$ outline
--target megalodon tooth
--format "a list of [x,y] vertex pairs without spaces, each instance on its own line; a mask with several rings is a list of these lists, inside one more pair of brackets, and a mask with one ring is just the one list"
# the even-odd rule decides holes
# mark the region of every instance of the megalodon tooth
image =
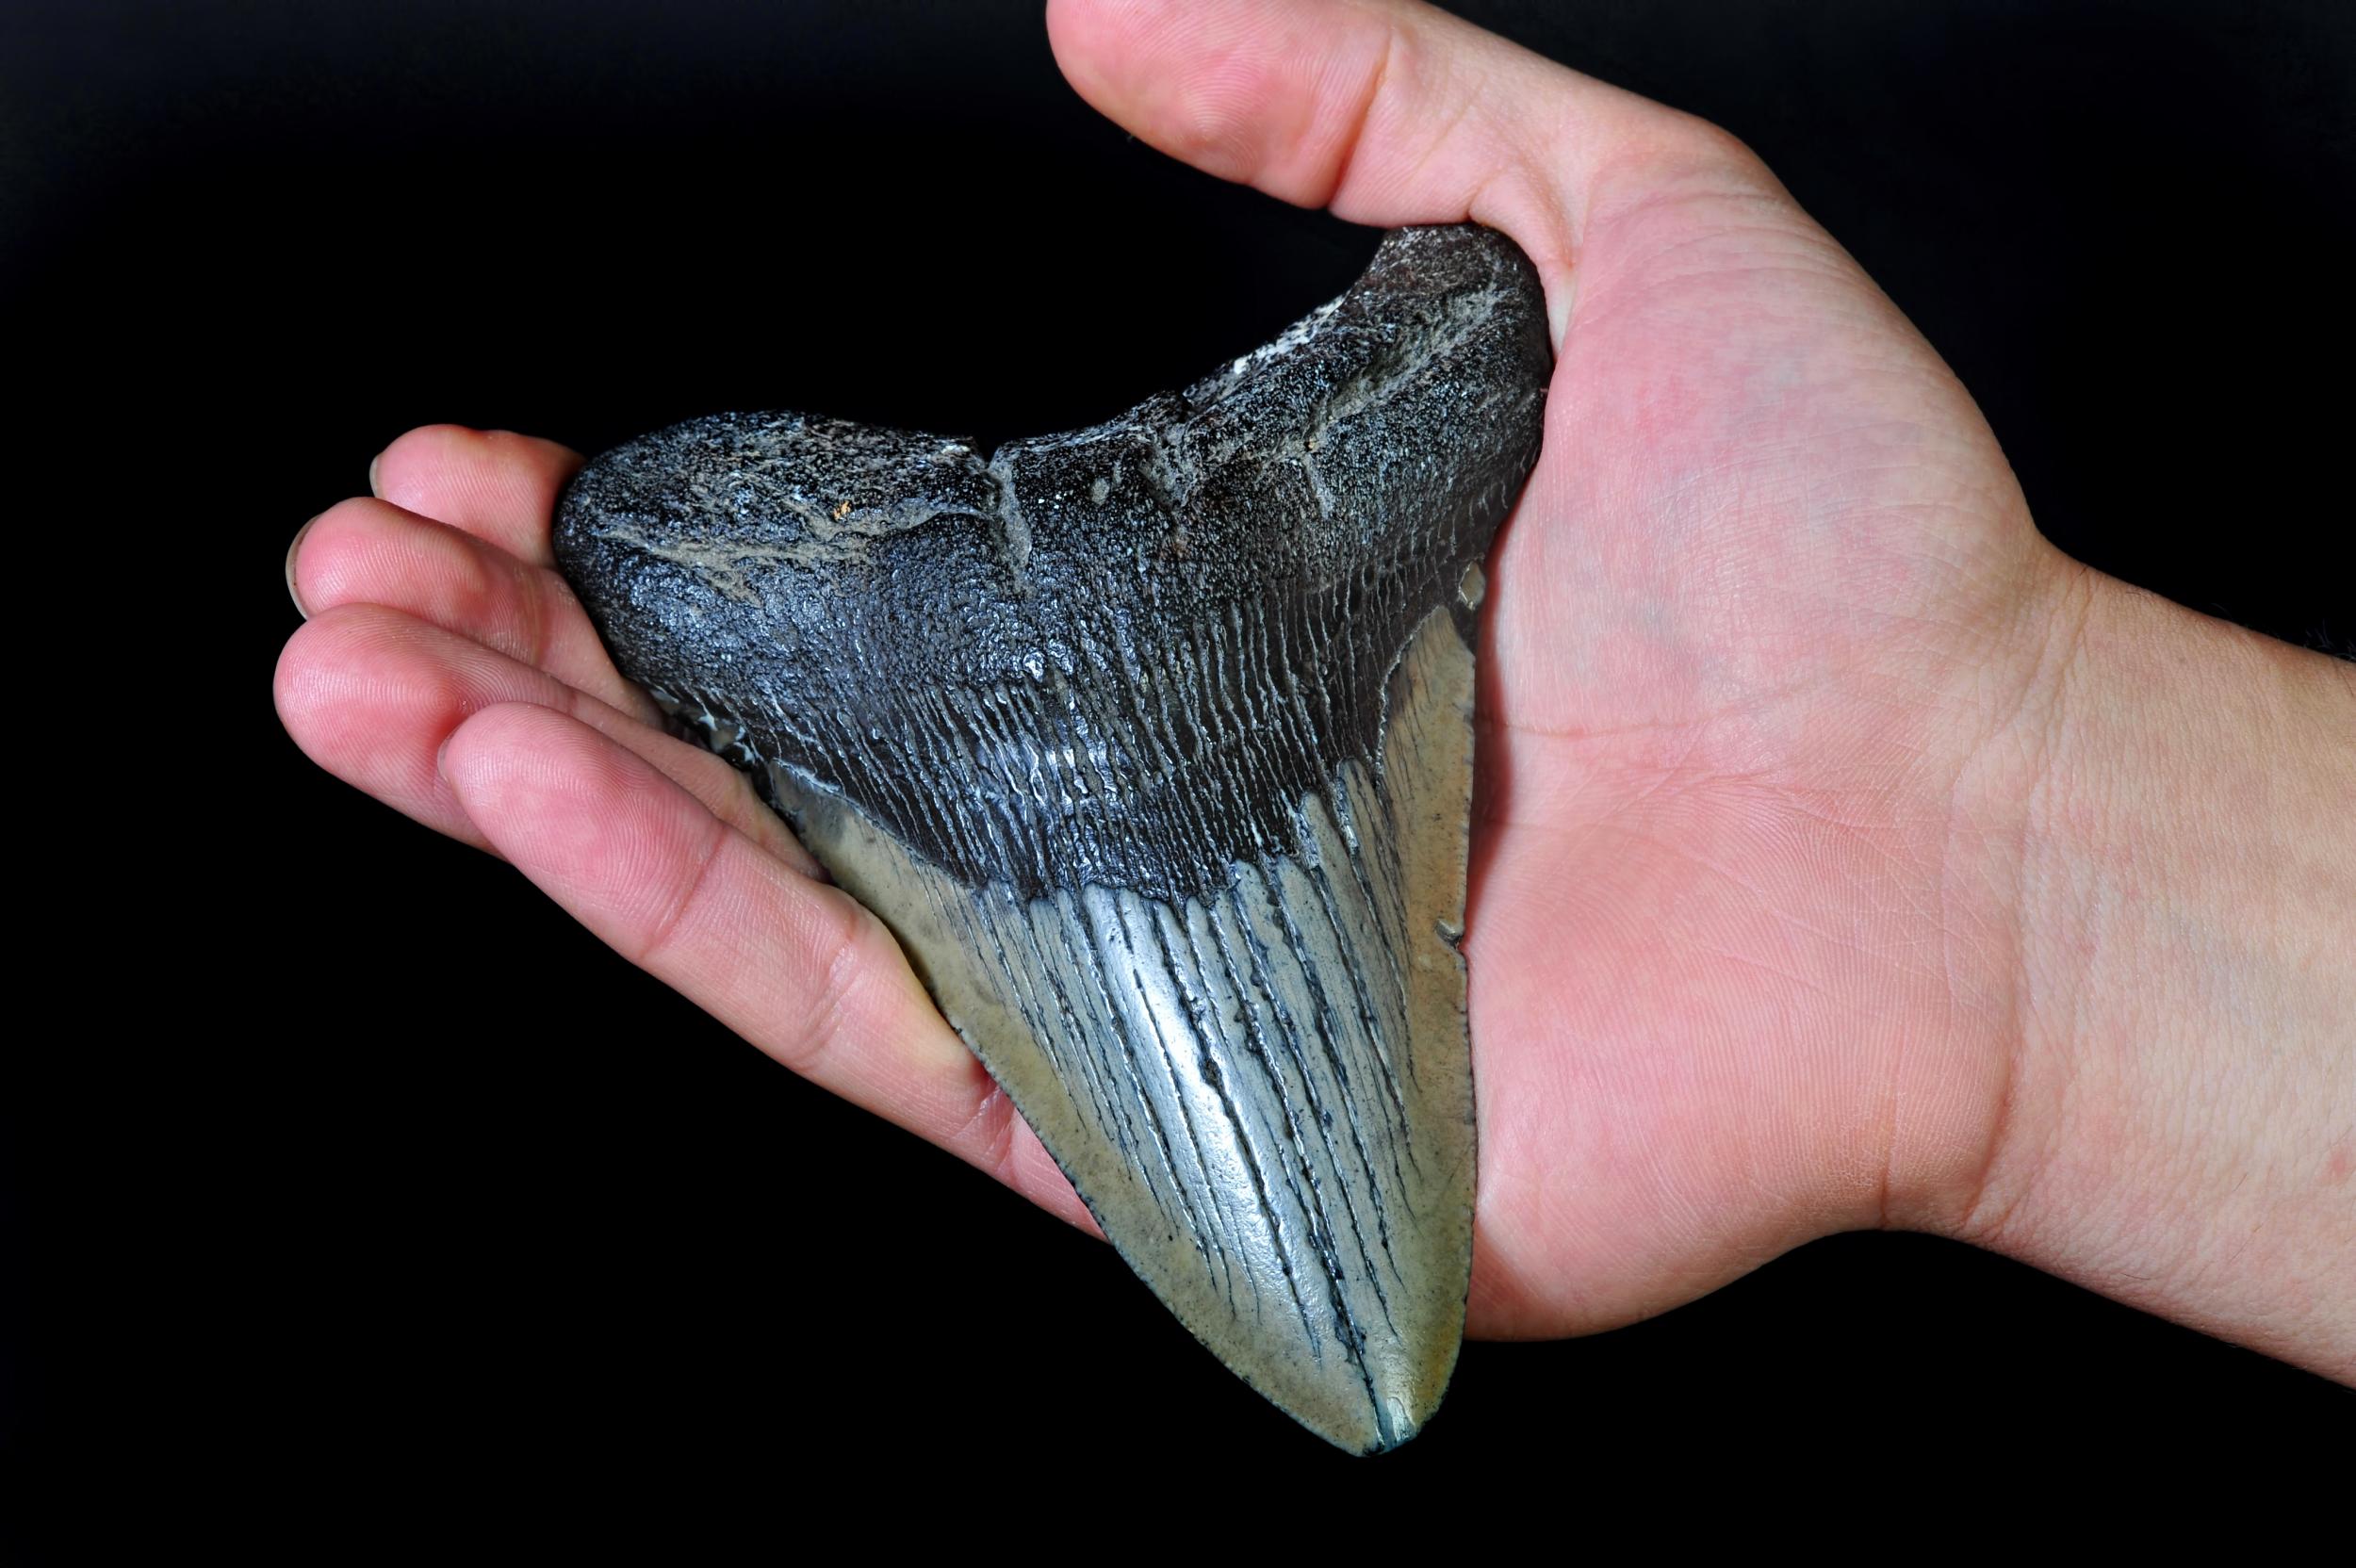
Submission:
[[557,516],[556,555],[623,672],[754,778],[837,881],[891,926],[941,1010],[1028,1119],[1124,1259],[1226,1365],[1316,1432],[1352,1451],[1392,1447],[1415,1432],[1440,1400],[1459,1352],[1471,1263],[1476,1135],[1462,941],[1471,785],[1474,628],[1486,549],[1537,457],[1551,356],[1543,292],[1529,259],[1503,235],[1471,224],[1394,230],[1355,285],[1262,348],[1102,425],[978,451],[962,441],[780,412],[695,418],[603,454],[573,480]]

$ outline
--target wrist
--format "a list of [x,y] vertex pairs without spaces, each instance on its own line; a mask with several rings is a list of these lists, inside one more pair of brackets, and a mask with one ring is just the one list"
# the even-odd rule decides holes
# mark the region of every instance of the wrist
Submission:
[[2003,747],[2016,763],[2018,956],[2011,1054],[1981,1177],[1944,1229],[2105,1293],[2343,1378],[2356,1368],[2356,1024],[2345,919],[2356,903],[2356,853],[2346,799],[2356,772],[2356,670],[2198,615],[2074,565],[2059,572],[2040,627],[2041,661]]

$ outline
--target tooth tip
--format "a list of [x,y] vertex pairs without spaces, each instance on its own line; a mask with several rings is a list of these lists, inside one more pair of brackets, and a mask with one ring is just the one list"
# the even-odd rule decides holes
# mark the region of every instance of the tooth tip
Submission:
[[1362,1359],[1312,1354],[1306,1340],[1243,1340],[1206,1336],[1206,1343],[1244,1380],[1309,1430],[1349,1453],[1370,1454],[1389,1451],[1412,1441],[1441,1404],[1454,1370],[1462,1337],[1453,1322],[1429,1324],[1412,1336],[1383,1336],[1364,1347]]
[[1297,1415],[1310,1429],[1344,1450],[1367,1456],[1396,1450],[1415,1438],[1438,1407],[1445,1382],[1440,1387],[1425,1391],[1358,1386],[1346,1398],[1350,1419],[1320,1423]]

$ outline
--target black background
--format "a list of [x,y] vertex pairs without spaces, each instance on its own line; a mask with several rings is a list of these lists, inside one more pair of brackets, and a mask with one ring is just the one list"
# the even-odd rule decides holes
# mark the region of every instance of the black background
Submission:
[[[35,977],[71,1004],[17,1058],[74,1069],[72,1091],[9,1097],[15,1233],[8,1436],[20,1459],[137,1446],[239,1478],[220,1498],[271,1522],[316,1502],[364,1527],[437,1533],[473,1508],[509,1530],[577,1531],[688,1480],[716,1508],[835,1512],[870,1481],[906,1500],[849,1521],[1051,1540],[1101,1504],[1186,1522],[1237,1487],[1404,1505],[1426,1481],[1471,1507],[1660,1515],[1653,1494],[1761,1481],[1811,1496],[1944,1498],[1990,1476],[2059,1490],[2089,1454],[2281,1464],[2350,1441],[2345,1390],[1965,1248],[1902,1234],[1828,1239],[1660,1320],[1579,1343],[1469,1346],[1447,1408],[1407,1450],[1364,1462],[1326,1450],[1216,1368],[1113,1258],[952,1160],[804,1086],[575,929],[504,866],[434,838],[311,768],[274,723],[269,673],[296,619],[281,582],[286,542],[403,428],[435,419],[527,430],[591,450],[680,417],[728,407],[794,407],[992,438],[1090,421],[1254,344],[1353,277],[1375,237],[1179,169],[1099,119],[1059,83],[1032,4],[14,5],[0,23],[0,268],[20,367],[19,540],[17,664],[47,758],[28,776],[39,825],[71,861]],[[2047,533],[2085,561],[2293,641],[2348,646],[2356,595],[2322,553],[2346,529],[2356,227],[2356,29],[2330,4],[1590,3],[1458,8],[1561,60],[1715,119],[1748,139],[1945,352],[1988,413]]]

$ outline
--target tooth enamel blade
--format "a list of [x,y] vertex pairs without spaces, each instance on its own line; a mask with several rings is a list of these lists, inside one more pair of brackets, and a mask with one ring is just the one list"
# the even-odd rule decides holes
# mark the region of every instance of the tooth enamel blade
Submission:
[[778,800],[847,890],[887,917],[941,1007],[1037,1130],[1124,1257],[1187,1327],[1239,1375],[1321,1436],[1356,1450],[1402,1443],[1438,1403],[1456,1358],[1468,1281],[1475,1148],[1461,934],[1470,776],[1471,656],[1443,612],[1417,631],[1393,682],[1380,782],[1355,761],[1295,806],[1285,852],[1233,865],[1222,887],[1180,898],[1090,885],[1028,898],[1003,883],[970,890],[924,864],[851,808],[779,770]]

